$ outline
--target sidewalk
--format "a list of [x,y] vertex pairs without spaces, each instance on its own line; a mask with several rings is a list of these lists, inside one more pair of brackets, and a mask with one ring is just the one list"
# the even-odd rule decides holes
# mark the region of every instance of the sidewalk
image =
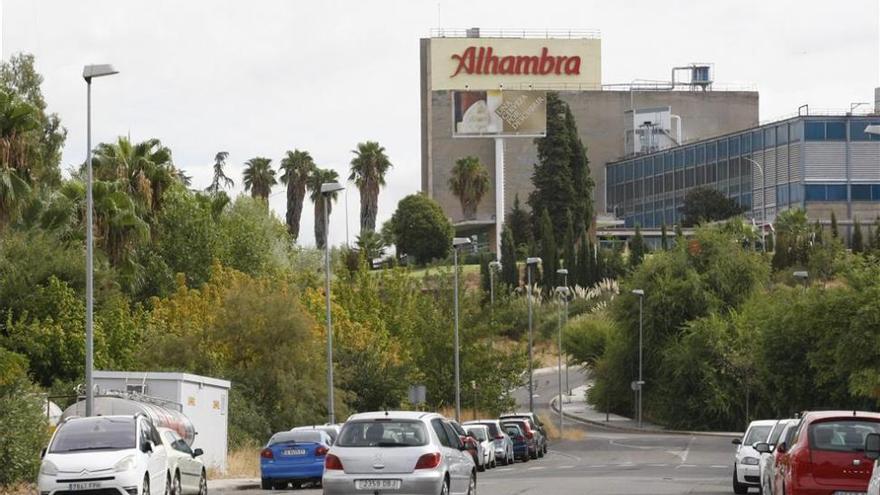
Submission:
[[[639,432],[677,434],[731,437],[740,437],[743,433],[735,432],[709,432],[668,430],[660,426],[643,421],[641,430],[637,420],[612,413],[608,414],[598,411],[586,402],[586,393],[592,384],[588,384],[572,389],[572,395],[563,395],[563,414],[567,419],[611,429],[630,432]],[[558,397],[554,397],[551,401],[550,406],[554,413],[559,414]]]
[[208,479],[208,487],[209,491],[236,491],[250,489],[256,489],[260,487],[260,479]]

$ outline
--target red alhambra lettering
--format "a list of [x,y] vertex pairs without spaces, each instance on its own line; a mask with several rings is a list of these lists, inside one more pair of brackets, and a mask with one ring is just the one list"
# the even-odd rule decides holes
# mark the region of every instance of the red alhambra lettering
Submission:
[[466,74],[509,75],[521,75],[525,74],[542,75],[554,74],[559,75],[580,75],[581,56],[567,56],[551,55],[547,47],[542,48],[540,56],[532,55],[509,55],[499,56],[495,54],[492,47],[481,47],[469,46],[460,54],[453,54],[451,58],[459,63],[451,77],[455,77],[462,72]]

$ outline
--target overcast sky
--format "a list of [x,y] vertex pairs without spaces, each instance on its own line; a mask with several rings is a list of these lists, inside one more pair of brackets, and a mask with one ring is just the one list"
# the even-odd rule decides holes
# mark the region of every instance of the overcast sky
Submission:
[[[670,67],[697,61],[714,63],[716,82],[753,85],[759,90],[762,121],[793,113],[805,102],[812,108],[848,108],[851,103],[873,101],[873,88],[880,85],[878,0],[738,0],[620,1],[604,0],[442,0],[390,0],[312,1],[274,0],[2,0],[2,57],[22,51],[35,54],[50,112],[57,112],[69,131],[62,166],[83,162],[85,154],[85,87],[81,74],[83,64],[112,62],[122,74],[93,82],[93,140],[99,143],[129,133],[134,141],[157,137],[172,149],[175,163],[193,177],[196,188],[209,184],[213,157],[220,149],[230,152],[227,174],[236,179],[236,191],[240,191],[242,162],[254,156],[269,156],[276,165],[286,149],[307,149],[320,166],[333,168],[346,177],[352,149],[358,141],[376,140],[385,146],[394,166],[379,199],[379,224],[389,218],[399,199],[420,189],[419,77],[419,39],[439,25],[446,27],[595,29],[601,31],[603,83],[617,83],[640,79],[668,79]],[[331,243],[345,241],[344,202],[332,213]],[[350,235],[353,243],[358,227],[359,197],[353,185],[348,194]],[[301,243],[314,246],[312,204],[304,206]],[[280,185],[271,196],[271,207],[283,218],[286,198]]]

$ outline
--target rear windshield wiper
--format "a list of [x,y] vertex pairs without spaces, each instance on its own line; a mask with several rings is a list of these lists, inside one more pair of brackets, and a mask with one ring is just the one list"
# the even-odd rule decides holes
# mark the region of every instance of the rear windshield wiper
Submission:
[[403,443],[393,442],[380,442],[375,445],[378,447],[410,447],[411,445]]

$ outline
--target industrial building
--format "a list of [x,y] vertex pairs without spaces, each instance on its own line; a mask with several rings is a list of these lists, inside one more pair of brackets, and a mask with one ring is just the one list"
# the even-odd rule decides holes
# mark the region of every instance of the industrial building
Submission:
[[[712,64],[690,64],[672,69],[668,81],[604,84],[601,75],[601,42],[598,32],[572,31],[488,31],[475,28],[464,30],[439,30],[421,41],[420,59],[421,97],[422,192],[437,201],[455,226],[457,235],[472,235],[493,251],[498,248],[501,224],[517,196],[524,205],[532,188],[531,178],[537,158],[535,133],[498,132],[471,132],[473,125],[461,123],[461,93],[474,92],[502,93],[555,91],[570,106],[586,149],[595,186],[593,202],[596,212],[616,211],[606,207],[605,164],[635,153],[644,153],[758,126],[758,93],[750,88],[725,88],[712,81]],[[489,171],[490,189],[472,213],[466,214],[448,184],[455,161],[468,156],[476,156]]]
[[[772,224],[778,213],[789,208],[804,208],[809,219],[829,223],[832,211],[846,231],[853,221],[872,222],[880,213],[880,136],[864,132],[867,126],[880,124],[880,102],[871,113],[859,116],[846,111],[836,115],[810,115],[808,107],[802,107],[801,115],[764,125],[746,127],[741,130],[654,152],[641,154],[607,164],[606,177],[607,212],[623,220],[625,227],[659,228],[663,223],[670,226],[680,221],[679,209],[687,192],[694,187],[707,186],[721,191],[746,209],[746,214],[760,224]],[[625,237],[625,230],[616,233]]]

